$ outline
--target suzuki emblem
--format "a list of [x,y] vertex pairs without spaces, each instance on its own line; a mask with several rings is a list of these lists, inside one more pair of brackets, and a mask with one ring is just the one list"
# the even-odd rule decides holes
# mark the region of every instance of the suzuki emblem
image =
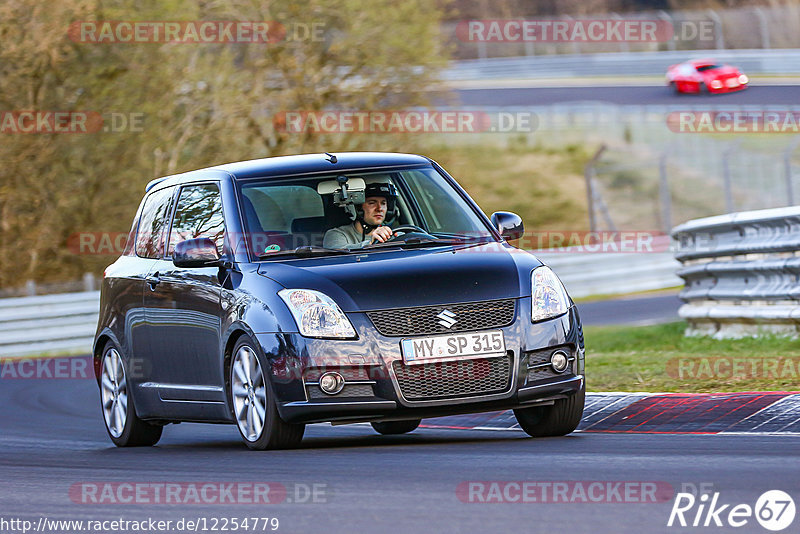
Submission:
[[446,309],[435,316],[439,319],[438,324],[444,327],[449,329],[458,322],[455,318],[456,314]]

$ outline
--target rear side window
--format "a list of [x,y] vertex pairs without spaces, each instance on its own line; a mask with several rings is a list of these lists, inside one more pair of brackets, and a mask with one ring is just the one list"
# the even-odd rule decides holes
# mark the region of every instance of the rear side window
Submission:
[[220,254],[223,255],[224,233],[225,229],[221,197],[218,187],[214,184],[197,185],[187,186],[182,189],[178,200],[169,241],[168,256],[172,256],[176,244],[184,240],[205,237],[214,241]]
[[164,228],[170,210],[174,187],[171,187],[152,192],[145,201],[139,222],[136,241],[136,253],[139,257],[156,259],[163,256]]

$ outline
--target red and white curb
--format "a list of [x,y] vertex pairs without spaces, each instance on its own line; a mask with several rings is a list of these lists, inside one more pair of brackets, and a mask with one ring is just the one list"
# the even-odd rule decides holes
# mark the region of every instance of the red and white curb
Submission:
[[[779,434],[800,435],[800,393],[794,392],[689,393],[638,393],[609,392],[605,393],[587,393],[583,418],[577,430],[581,432],[715,434]],[[420,427],[481,430],[520,430],[512,411],[507,411],[444,417],[425,420]]]

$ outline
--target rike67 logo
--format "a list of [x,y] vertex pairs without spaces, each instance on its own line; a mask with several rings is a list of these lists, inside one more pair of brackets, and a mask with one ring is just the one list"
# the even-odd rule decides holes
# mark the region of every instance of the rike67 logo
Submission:
[[792,524],[796,513],[795,503],[790,495],[780,490],[770,490],[760,495],[753,506],[746,503],[726,503],[721,500],[719,491],[710,495],[706,493],[697,497],[691,493],[677,493],[668,521],[666,526],[695,527],[741,527],[750,523],[753,518],[764,528],[771,531],[782,531]]

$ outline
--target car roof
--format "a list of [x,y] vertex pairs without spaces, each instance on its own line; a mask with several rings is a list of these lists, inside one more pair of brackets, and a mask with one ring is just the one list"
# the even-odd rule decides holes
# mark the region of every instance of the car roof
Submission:
[[720,63],[712,59],[695,59],[687,62],[688,63],[696,67],[698,66],[711,65],[719,64]]
[[146,192],[159,184],[171,185],[207,176],[209,171],[223,172],[237,180],[244,179],[332,172],[360,170],[419,165],[429,165],[431,161],[428,157],[412,154],[381,152],[338,152],[281,156],[229,163],[156,179],[147,184]]

